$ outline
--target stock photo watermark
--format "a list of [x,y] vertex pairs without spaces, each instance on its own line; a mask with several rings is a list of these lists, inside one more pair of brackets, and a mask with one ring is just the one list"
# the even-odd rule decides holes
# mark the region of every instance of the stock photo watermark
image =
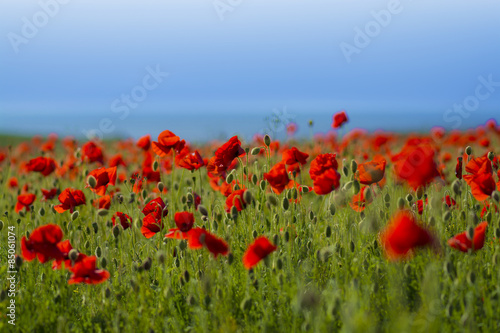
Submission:
[[295,121],[296,116],[293,114],[288,112],[286,106],[279,109],[277,108],[273,109],[271,116],[265,117],[264,119],[266,126],[262,128],[261,133],[266,134],[270,134],[275,136],[282,132],[285,132],[287,128],[287,125]]
[[231,13],[238,7],[243,3],[243,0],[214,0],[212,3],[213,7],[221,21],[224,21],[227,14]]
[[354,35],[352,43],[342,42],[339,45],[341,51],[348,64],[352,62],[352,56],[356,54],[360,54],[362,50],[369,46],[374,38],[380,35],[384,28],[388,27],[392,21],[393,16],[400,14],[403,10],[403,6],[399,0],[390,0],[387,4],[386,9],[382,9],[378,11],[372,10],[369,14],[373,19],[365,23],[365,24],[361,29],[358,25],[354,27]]
[[[119,120],[124,121],[129,115],[131,110],[136,108],[148,97],[148,93],[158,88],[163,81],[169,76],[169,73],[164,72],[160,69],[160,65],[156,65],[156,67],[147,66],[144,70],[148,73],[143,78],[141,84],[136,85],[126,94],[122,94],[111,103],[111,112],[117,114]],[[110,134],[116,129],[115,120],[107,117],[100,119],[98,127],[90,130],[84,129],[82,131],[86,138],[90,140],[96,138],[102,140],[105,134]]]
[[16,226],[8,226],[8,243],[7,250],[8,254],[7,259],[8,257],[7,264],[8,262],[7,276],[6,278],[8,287],[7,291],[7,295],[9,299],[7,307],[6,316],[9,318],[8,323],[15,326],[16,316],[16,304],[17,282],[18,281],[17,276],[16,253],[16,249],[17,245],[16,243],[17,239],[15,231]]
[[60,11],[63,5],[69,4],[70,0],[42,0],[38,2],[40,9],[37,11],[30,17],[23,16],[21,19],[22,24],[19,33],[13,32],[12,31],[7,34],[7,38],[11,45],[14,52],[19,53],[21,45],[25,45],[27,44],[38,35],[39,31],[45,27]]
[[448,123],[453,123],[451,127],[455,129],[461,126],[463,120],[469,118],[472,112],[476,111],[480,106],[481,102],[486,100],[491,97],[500,86],[500,81],[494,81],[491,73],[486,78],[482,75],[477,78],[479,82],[474,90],[474,93],[464,98],[461,103],[454,103],[452,108],[446,110],[443,115],[443,120]]

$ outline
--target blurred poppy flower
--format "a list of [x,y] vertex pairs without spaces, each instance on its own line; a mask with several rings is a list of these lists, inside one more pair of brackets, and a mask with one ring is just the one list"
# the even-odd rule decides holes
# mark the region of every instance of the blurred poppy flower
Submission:
[[189,170],[196,170],[204,166],[204,161],[199,152],[195,150],[194,152],[190,152],[185,154],[181,154],[176,156],[175,159],[176,164],[180,167]]
[[122,154],[117,154],[110,158],[109,163],[109,167],[117,167],[121,165],[125,167],[126,167],[126,164],[123,158]]
[[[423,214],[424,204],[424,200],[422,199],[419,200],[418,199],[416,203],[417,207],[417,211],[419,215],[421,215]],[[425,198],[425,205],[429,204],[428,203],[428,198]]]
[[112,217],[112,222],[114,227],[117,223],[121,223],[120,224],[124,230],[132,226],[132,218],[128,215],[124,213],[120,212],[116,212]]
[[26,211],[30,211],[30,207],[33,203],[35,201],[36,197],[35,195],[30,193],[25,193],[27,194],[22,194],[17,197],[17,202],[15,208],[16,213],[19,213],[22,209],[26,208]]
[[21,240],[21,252],[24,259],[28,261],[31,261],[37,257],[41,264],[53,259],[63,259],[63,254],[57,246],[63,237],[63,233],[60,227],[54,224],[49,224],[37,228],[31,233],[28,240],[25,236]]
[[374,183],[378,183],[380,181],[384,178],[386,164],[386,160],[380,155],[376,155],[372,161],[359,164],[357,168],[356,177],[360,183],[366,185],[370,185]]
[[293,136],[296,132],[298,128],[297,129],[297,124],[293,122],[289,122],[286,127],[287,135],[289,136]]
[[300,152],[296,147],[292,147],[292,148],[284,150],[282,156],[282,161],[287,165],[293,165],[297,163],[299,163],[302,165],[306,164],[306,161],[309,156],[307,153]]
[[390,260],[405,259],[410,257],[414,249],[421,247],[430,246],[435,244],[435,240],[431,233],[418,223],[414,215],[407,211],[399,211],[391,220],[386,228],[380,233],[380,240],[386,255]]
[[440,176],[437,166],[434,160],[435,152],[429,145],[421,145],[417,146],[409,147],[403,149],[403,150],[399,155],[394,165],[395,169],[395,173],[399,180],[404,181],[415,190],[422,186],[425,186],[434,180],[435,178]]
[[163,229],[163,222],[162,218],[168,214],[168,211],[165,204],[161,198],[157,198],[152,200],[143,208],[142,212],[145,216],[143,219],[143,224],[141,228],[141,232],[146,238],[150,238]]
[[199,249],[205,247],[209,250],[216,259],[219,254],[226,256],[229,252],[229,248],[226,242],[202,228],[194,228],[189,231],[188,237],[188,244],[189,248],[194,249]]
[[338,164],[336,160],[336,154],[330,153],[326,154],[321,154],[316,157],[311,163],[309,173],[312,180],[313,180],[314,190],[317,194],[322,195],[327,194],[336,189],[340,186],[340,174],[337,172]]
[[98,162],[102,164],[103,164],[103,160],[104,158],[103,154],[102,149],[93,142],[91,141],[90,141],[85,144],[82,147],[81,153],[82,153],[81,157],[83,162],[84,161],[86,160],[90,163]]
[[153,141],[152,146],[153,150],[158,156],[163,157],[167,156],[171,149],[176,147],[180,142],[180,138],[170,131],[166,130],[162,132],[158,137],[158,141]]
[[87,256],[78,262],[69,269],[73,273],[68,282],[68,284],[84,283],[89,284],[98,284],[103,282],[107,280],[110,276],[109,272],[105,270],[100,270],[96,269],[96,256]]
[[346,111],[341,111],[333,115],[333,117],[332,128],[336,129],[342,127],[343,125],[344,124],[348,122],[348,118],[345,112]]
[[268,173],[264,173],[264,179],[268,181],[271,186],[273,191],[278,194],[281,194],[285,188],[290,182],[290,179],[286,170],[285,163],[283,162],[279,162],[271,168],[271,169]]
[[245,208],[247,204],[244,200],[244,195],[245,189],[240,189],[235,191],[234,191],[227,197],[226,202],[226,212],[230,212],[232,207],[235,206],[238,212]]
[[265,236],[261,236],[256,238],[252,244],[248,247],[243,256],[242,260],[244,265],[246,269],[250,269],[259,263],[263,259],[273,252],[278,248],[270,242]]
[[52,158],[44,157],[36,157],[38,158],[31,159],[25,166],[27,171],[34,172],[40,172],[43,176],[47,176],[51,174],[56,168],[57,167],[56,163]]
[[448,240],[448,244],[452,247],[463,252],[468,252],[469,248],[474,251],[481,249],[484,245],[485,237],[485,233],[489,222],[481,222],[474,230],[473,240],[469,239],[466,231],[456,235]]
[[138,139],[137,144],[136,142],[137,147],[138,147],[145,151],[148,151],[151,145],[151,136],[148,134]]
[[241,143],[237,136],[233,136],[224,144],[216,150],[215,155],[209,161],[207,167],[207,171],[215,175],[222,175],[229,167],[232,163],[234,159],[246,153],[241,147]]
[[189,232],[192,228],[194,224],[194,217],[193,213],[185,212],[176,212],[174,216],[174,220],[176,224],[177,228],[171,229],[170,228],[169,232],[164,236],[168,238],[183,239],[188,239],[189,235]]
[[458,157],[457,159],[457,163],[455,169],[455,175],[457,179],[462,179],[462,157]]
[[55,259],[55,260],[52,265],[52,269],[54,270],[58,269],[62,269],[62,264],[64,263],[65,268],[69,268],[72,266],[72,262],[69,258],[69,253],[73,248],[69,240],[65,240],[58,243],[57,242],[57,247],[61,253],[61,257]]
[[106,193],[107,185],[115,185],[117,173],[117,169],[115,165],[115,167],[106,168],[102,167],[91,171],[87,177],[94,177],[96,181],[96,185],[93,187],[87,182],[86,188],[91,188],[89,189],[97,194],[97,195],[102,196]]
[[11,188],[17,188],[18,186],[18,181],[16,177],[11,177],[8,182],[8,187]]
[[451,195],[447,195],[442,199],[443,203],[444,201],[448,207],[454,206],[456,205],[456,201],[451,197],[449,196]]
[[80,205],[84,205],[86,203],[86,199],[84,194],[81,190],[77,190],[69,188],[63,191],[58,197],[58,200],[62,203],[53,207],[58,213],[62,213],[67,210],[70,210],[71,213],[73,213],[75,207]]
[[366,208],[366,204],[368,204],[372,201],[367,201],[365,195],[366,191],[369,190],[369,186],[365,186],[360,189],[360,190],[358,194],[353,195],[351,202],[349,204],[354,211],[358,212],[362,212]]
[[94,201],[94,206],[99,209],[104,209],[108,210],[110,208],[111,204],[111,196],[109,195],[105,195],[101,197],[98,200]]
[[48,190],[42,188],[41,190],[43,197],[41,200],[41,201],[45,201],[50,200],[56,196],[59,189],[55,188]]

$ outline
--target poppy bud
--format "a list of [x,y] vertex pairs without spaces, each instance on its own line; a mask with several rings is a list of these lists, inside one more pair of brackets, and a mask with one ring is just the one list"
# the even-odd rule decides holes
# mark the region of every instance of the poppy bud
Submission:
[[398,200],[398,207],[400,210],[404,209],[405,205],[405,203],[404,199],[400,197]]
[[272,204],[274,206],[278,205],[277,204],[277,200],[275,196],[271,194],[271,196],[270,194],[267,198],[268,203]]
[[465,150],[466,153],[469,157],[472,153],[472,149],[471,146],[467,146]]
[[487,156],[490,161],[494,161],[493,160],[495,156],[495,155],[494,153],[490,151]]
[[96,257],[100,258],[102,254],[102,251],[100,246],[98,246],[95,251],[95,253]]
[[206,207],[202,205],[198,205],[198,210],[202,216],[208,216],[208,211]]
[[309,219],[312,221],[314,219],[315,215],[313,211],[311,210],[309,213]]
[[1,219],[0,221],[0,232],[2,230],[4,226],[4,223]]
[[446,222],[450,220],[451,218],[451,213],[448,211],[446,211],[443,215],[443,220]]
[[89,185],[91,188],[95,188],[97,184],[97,181],[95,177],[91,175],[91,176],[88,177],[87,181]]
[[384,200],[386,203],[390,202],[391,198],[389,193],[386,193],[384,196]]
[[284,197],[282,202],[282,206],[283,210],[286,210],[284,211],[288,210],[289,206],[289,199],[288,199],[285,197]]
[[494,191],[492,194],[492,196],[493,200],[497,203],[499,203],[500,199],[500,193],[498,191]]
[[236,206],[233,206],[231,209],[231,217],[234,219],[236,219],[238,215],[238,211]]
[[327,238],[331,237],[332,231],[331,227],[329,226],[327,226],[325,232],[325,234]]
[[407,202],[410,204],[411,204],[413,200],[413,196],[410,194],[409,193],[406,197]]
[[258,181],[258,179],[257,175],[253,174],[251,178],[251,181],[253,185],[256,185]]
[[68,254],[69,259],[74,262],[78,257],[78,251],[75,249],[71,249]]
[[112,233],[115,238],[119,238],[118,237],[120,233],[120,229],[118,224],[114,226],[112,230]]
[[181,241],[179,244],[179,248],[182,252],[183,251],[187,248],[187,244],[186,241]]
[[435,218],[432,216],[430,216],[428,220],[429,225],[431,226],[435,226]]
[[500,238],[500,228],[496,228],[495,230],[495,234],[496,238]]
[[145,269],[143,270],[149,271],[152,265],[152,260],[149,256],[143,263],[142,266]]
[[452,262],[448,261],[446,261],[443,266],[443,269],[446,274],[451,278],[453,278],[454,274],[454,267]]
[[41,207],[38,212],[41,217],[42,215],[42,218],[45,214],[45,209],[42,207]]
[[289,240],[290,235],[289,234],[288,230],[287,230],[284,235],[285,242],[288,242]]
[[494,266],[498,266],[496,265],[500,264],[500,255],[499,253],[495,253],[492,257],[492,261]]
[[251,151],[251,155],[255,155],[254,156],[259,154],[262,148],[263,147],[254,147]]
[[470,285],[474,285],[474,284],[476,280],[476,276],[474,272],[475,271],[470,271],[467,276],[467,281]]
[[20,268],[22,266],[23,262],[23,258],[20,256],[16,256],[15,259],[15,264],[17,268]]
[[229,253],[228,258],[228,264],[231,265],[234,261],[234,255],[231,253]]
[[74,211],[71,215],[71,216],[72,221],[74,221],[78,218],[79,214],[79,213],[78,211]]
[[410,264],[406,264],[404,267],[404,272],[407,277],[410,277],[412,272],[412,268],[411,268]]
[[360,190],[360,185],[359,181],[355,180],[353,182],[353,190],[354,194],[358,194]]
[[249,167],[245,166],[244,165],[243,170],[244,175],[248,175],[248,168]]
[[252,306],[252,301],[250,297],[246,297],[240,304],[240,307],[243,312],[246,312],[250,310]]
[[231,184],[234,179],[234,177],[232,173],[230,173],[226,178],[226,182],[227,184]]
[[103,269],[107,267],[107,261],[105,257],[104,256],[101,260],[100,265]]
[[452,184],[452,189],[455,195],[461,195],[460,182],[457,180],[455,180]]
[[133,192],[131,193],[130,194],[130,198],[129,203],[134,203],[135,199],[135,193]]
[[335,215],[336,211],[336,208],[334,204],[332,204],[334,203],[330,204],[329,209],[330,213],[332,216]]
[[469,240],[473,240],[474,234],[474,227],[470,226],[469,226],[467,230],[467,231],[466,235]]
[[309,127],[313,127],[314,123],[313,124],[313,120],[309,120],[308,123]]
[[147,192],[144,188],[141,193],[142,194],[142,198],[145,199],[146,199],[147,195]]
[[165,187],[163,182],[158,182],[157,187],[160,192],[163,192],[164,188]]
[[355,247],[355,245],[353,241],[351,239],[350,245],[350,249],[352,253],[354,253]]
[[103,208],[104,209],[99,209],[97,214],[100,216],[104,216],[108,215],[109,210],[108,212],[108,210]]
[[302,193],[308,193],[309,191],[309,187],[304,185],[304,186],[301,187],[302,191]]
[[424,195],[424,188],[421,186],[417,188],[416,195],[418,200],[422,199],[422,198]]
[[353,181],[351,181],[347,182],[343,187],[344,192],[345,191],[349,190],[352,186],[353,185]]
[[94,233],[97,233],[98,231],[98,226],[97,222],[94,221],[92,224],[93,230],[94,228]]
[[344,165],[342,169],[344,176],[348,177],[349,173],[349,171],[348,167]]
[[245,190],[243,194],[243,201],[247,204],[251,203],[253,199],[253,198],[252,194],[250,190]]
[[106,288],[104,293],[105,297],[105,298],[109,298],[111,295],[111,290],[108,288]]
[[355,174],[357,170],[357,166],[358,166],[356,161],[354,159],[352,160],[351,161],[351,170],[352,174]]
[[153,163],[152,167],[155,172],[159,169],[158,168],[159,165],[157,160],[156,159]]
[[264,142],[267,147],[269,147],[271,143],[271,139],[269,135],[267,133],[264,137]]
[[81,155],[81,149],[79,148],[75,151],[74,156],[78,159],[80,159]]

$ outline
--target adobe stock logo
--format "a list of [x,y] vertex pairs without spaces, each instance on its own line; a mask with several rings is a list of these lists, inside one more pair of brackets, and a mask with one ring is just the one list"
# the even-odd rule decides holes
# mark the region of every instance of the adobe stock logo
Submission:
[[461,103],[454,103],[452,108],[446,110],[443,115],[443,120],[448,123],[453,122],[452,128],[456,129],[461,125],[463,120],[469,117],[471,113],[478,109],[482,101],[487,100],[500,86],[500,81],[493,81],[492,74],[489,74],[486,80],[482,75],[478,77],[479,84],[476,87],[473,95],[466,96]]
[[41,9],[33,14],[30,19],[25,16],[21,17],[22,25],[20,30],[20,34],[13,32],[9,32],[6,36],[10,43],[15,53],[19,53],[21,44],[27,44],[39,34],[39,30],[46,26],[50,21],[53,18],[58,14],[62,5],[68,4],[70,0],[42,0],[37,3]]
[[365,24],[363,29],[357,26],[354,27],[355,36],[354,34],[353,45],[346,42],[341,42],[339,46],[348,64],[351,63],[353,54],[359,54],[365,48],[369,46],[373,39],[377,37],[382,31],[382,29],[388,27],[392,20],[393,16],[402,12],[403,8],[399,0],[390,0],[387,5],[387,9],[383,9],[379,11],[371,11],[370,15],[374,18]]
[[[148,65],[145,69],[147,73],[143,78],[141,84],[135,85],[128,94],[121,94],[120,98],[115,99],[111,104],[111,112],[119,114],[118,119],[124,121],[129,115],[131,109],[135,109],[147,98],[148,93],[158,88],[163,81],[168,77],[169,73],[161,71],[160,66],[157,64],[155,70]],[[116,129],[114,122],[111,118],[106,117],[101,119],[98,124],[98,128],[88,130],[83,128],[82,132],[87,138],[89,140],[96,138],[102,140],[105,134],[109,134]]]

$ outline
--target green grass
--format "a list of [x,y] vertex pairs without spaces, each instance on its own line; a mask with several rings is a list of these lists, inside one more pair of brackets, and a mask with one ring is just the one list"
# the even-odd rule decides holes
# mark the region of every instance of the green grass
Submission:
[[[194,210],[184,199],[193,190],[202,196],[202,204],[208,209],[208,219],[204,222],[200,213],[195,211],[195,226],[201,226],[227,241],[232,255],[215,258],[205,249],[191,251],[182,240],[164,239],[165,230],[146,240],[140,232],[141,210],[156,184],[149,184],[143,201],[140,194],[131,197],[128,183],[116,185],[124,199],[122,204],[115,198],[107,216],[99,216],[89,202],[96,197],[85,186],[85,170],[93,170],[97,165],[82,165],[79,178],[72,181],[52,175],[46,178],[36,173],[20,174],[16,166],[11,168],[4,162],[0,167],[0,218],[3,222],[0,239],[2,289],[7,292],[7,244],[9,227],[14,227],[17,238],[17,254],[21,252],[20,239],[39,226],[54,222],[62,227],[66,239],[81,252],[91,256],[99,252],[98,267],[109,271],[111,278],[100,285],[67,285],[70,274],[67,270],[52,270],[50,263],[24,262],[17,273],[16,326],[9,325],[5,313],[10,299],[3,291],[0,303],[0,331],[39,332],[259,332],[478,332],[496,332],[500,326],[500,242],[494,237],[499,228],[498,215],[493,208],[486,219],[490,220],[484,248],[474,253],[462,253],[449,247],[446,240],[470,226],[470,213],[479,216],[481,207],[468,192],[468,186],[462,181],[462,196],[455,196],[459,208],[448,209],[439,202],[445,194],[453,193],[449,186],[431,185],[426,192],[430,203],[420,218],[438,237],[442,248],[438,253],[428,249],[418,250],[411,259],[404,261],[387,261],[377,236],[398,209],[398,198],[405,198],[411,190],[395,184],[388,164],[386,173],[387,185],[382,189],[374,187],[374,200],[362,214],[339,202],[340,189],[326,196],[304,193],[299,203],[284,209],[282,203],[289,191],[276,195],[244,180],[253,195],[254,201],[235,218],[225,212],[225,197],[209,188],[206,172],[202,173],[203,190],[200,194],[200,174],[175,169],[173,185],[168,174],[161,175],[169,192],[161,197],[169,204],[169,214],[163,219],[167,229],[175,227],[173,216],[175,211]],[[59,215],[51,209],[59,201],[42,202],[40,189],[53,187],[63,190],[68,187],[83,189],[88,205],[76,207],[80,215],[73,221],[69,211]],[[250,272],[240,262],[244,252],[255,236],[266,235],[279,248]],[[19,215],[13,210],[19,190],[7,188],[7,179],[16,174],[20,185],[29,184],[31,192],[37,195],[32,211]],[[117,238],[113,237],[110,220],[115,211],[127,213],[134,219],[134,227],[122,231]],[[262,179],[263,170],[269,167],[265,158],[252,159],[248,166],[251,173]],[[305,184],[311,185],[306,165],[302,175]],[[151,269],[145,270],[142,266],[147,257],[152,259]],[[352,179],[351,173],[342,176],[341,186]],[[131,165],[125,170],[128,178],[138,165]],[[448,163],[446,173],[453,174],[454,163]],[[357,158],[347,153],[337,160]],[[446,222],[443,216],[447,210],[452,214]],[[23,160],[39,156],[34,151]],[[57,150],[58,161],[63,158],[62,150]],[[405,208],[412,209],[412,204],[405,199]],[[353,192],[351,188],[344,193],[349,199]],[[279,160],[279,156],[271,158],[271,166]],[[276,197],[277,204],[273,206],[270,196]],[[241,180],[241,168],[235,173]],[[389,193],[389,202],[383,199]]]

